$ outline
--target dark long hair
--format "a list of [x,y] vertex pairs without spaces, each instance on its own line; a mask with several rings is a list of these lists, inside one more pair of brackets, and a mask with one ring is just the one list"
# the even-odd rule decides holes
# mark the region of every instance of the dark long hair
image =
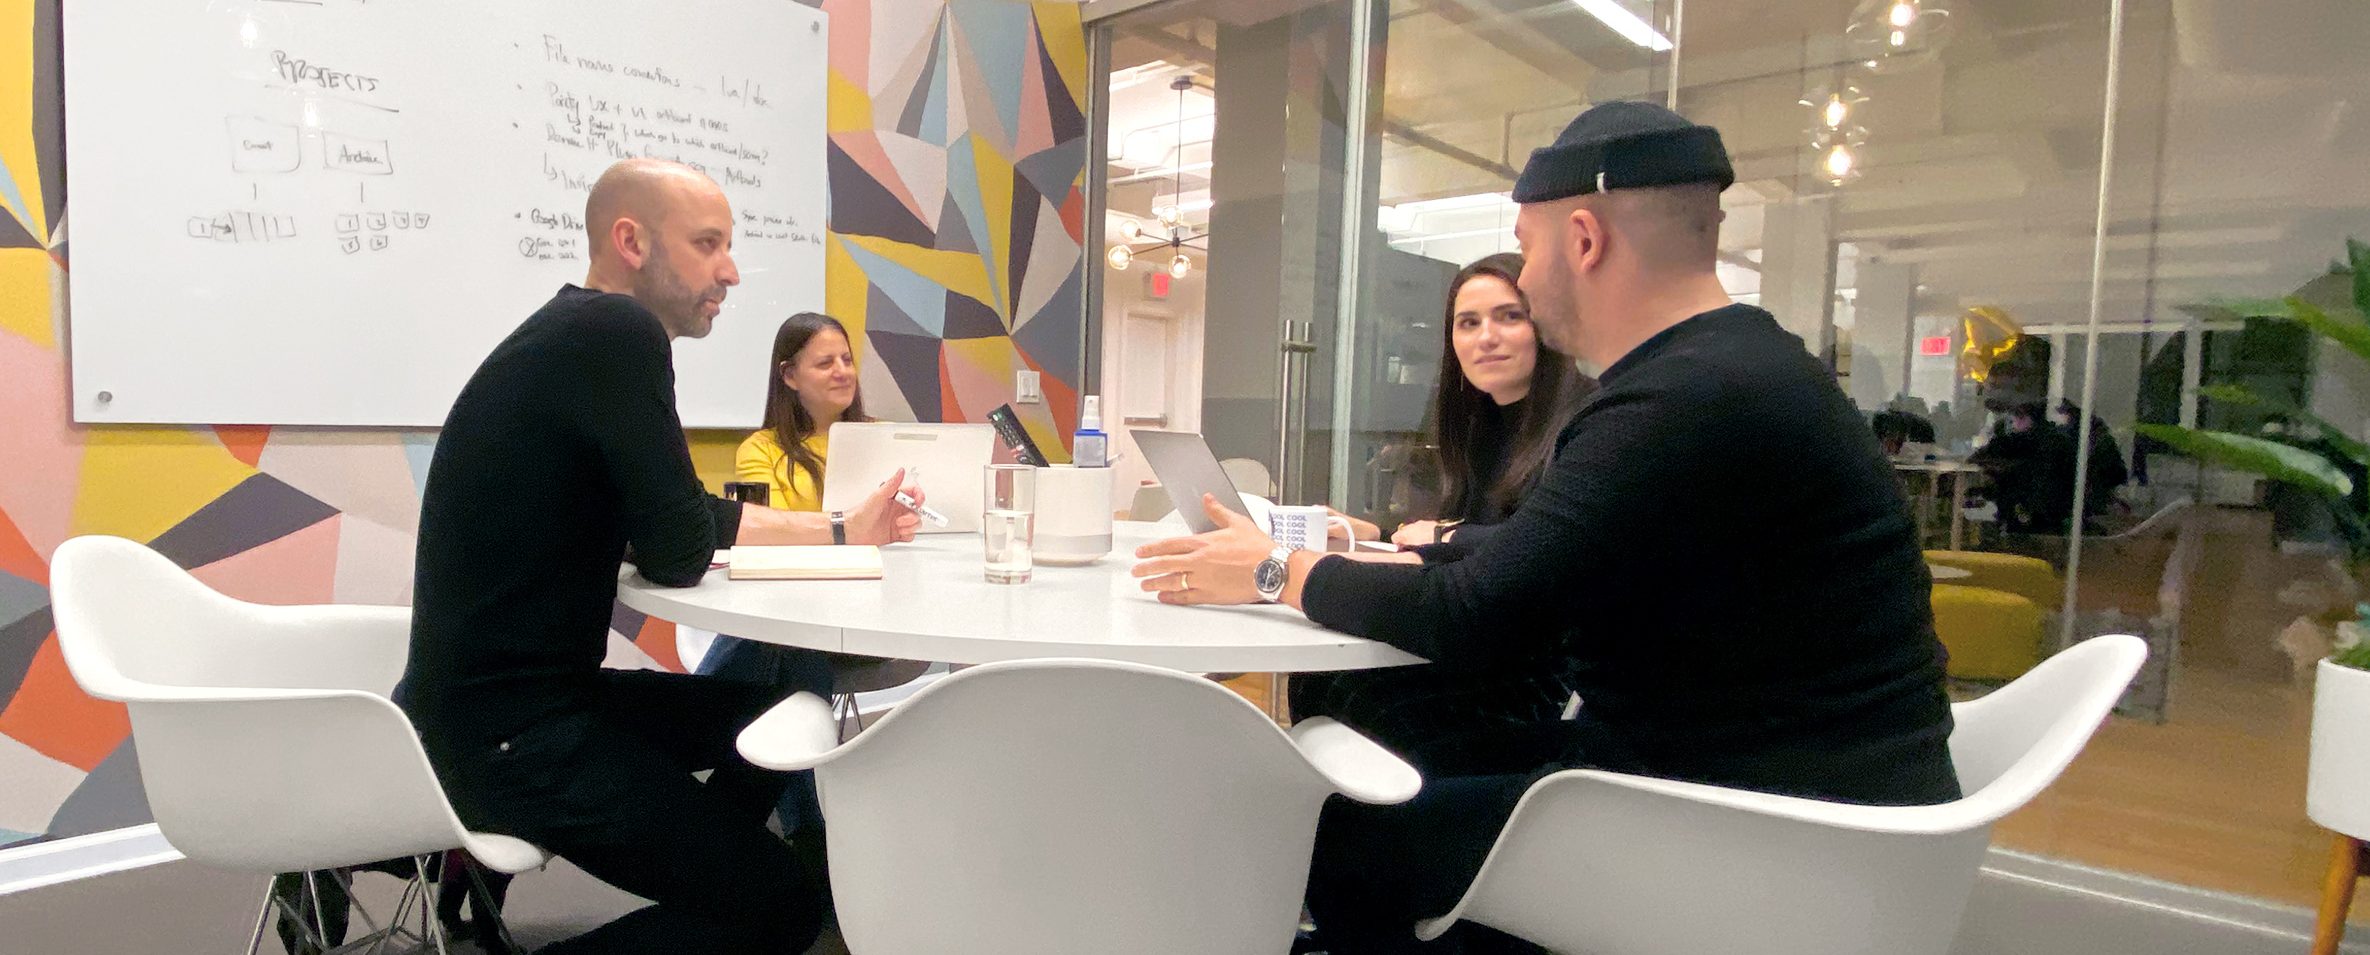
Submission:
[[[779,328],[773,345],[764,415],[765,424],[794,468],[806,470],[810,474],[820,497],[824,479],[824,461],[804,446],[804,440],[817,432],[817,423],[791,387],[784,380],[785,365],[792,363],[814,337],[824,331],[836,332],[854,348],[844,327],[838,320],[818,313],[801,312],[785,320]],[[857,394],[839,420],[862,423],[872,419],[863,412],[860,386]]]
[[1530,388],[1517,417],[1506,429],[1513,445],[1504,450],[1502,475],[1489,487],[1473,487],[1470,471],[1475,437],[1481,415],[1497,412],[1494,400],[1466,379],[1454,348],[1455,300],[1465,283],[1482,276],[1499,279],[1513,289],[1528,318],[1529,303],[1516,281],[1524,266],[1520,254],[1498,252],[1463,267],[1451,282],[1444,307],[1443,350],[1433,412],[1435,442],[1438,446],[1444,519],[1479,513],[1500,519],[1511,511],[1543,473],[1557,433],[1583,397],[1595,389],[1595,382],[1579,373],[1571,359],[1538,342]]

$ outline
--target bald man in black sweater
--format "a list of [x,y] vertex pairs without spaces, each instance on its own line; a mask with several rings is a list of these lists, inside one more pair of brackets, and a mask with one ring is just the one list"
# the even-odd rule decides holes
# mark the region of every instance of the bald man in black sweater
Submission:
[[[588,873],[656,903],[544,952],[799,952],[818,934],[826,890],[820,874],[763,825],[786,780],[743,763],[732,746],[736,733],[776,701],[766,687],[682,674],[602,670],[621,559],[658,584],[691,587],[705,576],[716,548],[744,543],[883,543],[911,539],[919,518],[892,499],[902,474],[847,514],[795,514],[720,500],[702,491],[675,409],[670,339],[705,336],[739,274],[731,256],[734,221],[721,190],[702,174],[681,165],[645,160],[618,164],[597,182],[586,207],[594,260],[584,287],[567,286],[496,348],[466,385],[441,432],[424,495],[418,544],[411,657],[399,695],[462,821],[474,829],[518,836],[570,860]],[[691,774],[714,769],[705,785]]]

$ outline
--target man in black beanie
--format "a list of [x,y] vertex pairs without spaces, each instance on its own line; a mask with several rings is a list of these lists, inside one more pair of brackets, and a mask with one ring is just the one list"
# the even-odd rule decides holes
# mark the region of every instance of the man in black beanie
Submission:
[[[1547,476],[1493,536],[1468,550],[1449,545],[1416,556],[1279,553],[1257,528],[1212,504],[1221,530],[1143,547],[1135,573],[1167,603],[1288,602],[1324,626],[1398,646],[1453,672],[1498,674],[1522,662],[1534,679],[1479,688],[1503,696],[1458,727],[1391,721],[1390,701],[1376,701],[1371,718],[1334,713],[1418,764],[1426,788],[1403,807],[1333,802],[1321,819],[1308,899],[1324,948],[1334,954],[1528,950],[1479,929],[1419,945],[1413,923],[1446,913],[1466,890],[1520,795],[1546,773],[1583,767],[1844,802],[1930,805],[1960,795],[1948,748],[1951,720],[1929,602],[1930,583],[1905,502],[1871,431],[1823,367],[1763,309],[1734,303],[1715,275],[1721,192],[1735,179],[1717,132],[1647,103],[1614,102],[1591,108],[1531,158],[1513,190],[1533,325],[1550,346],[1603,368],[1602,386],[1562,432]],[[1572,908],[1504,927],[1563,949],[1588,950],[1584,924],[1620,925],[1620,916],[1573,898]],[[1744,950],[1743,940],[1718,939],[1705,950]],[[1556,847],[1583,860],[1591,846]]]

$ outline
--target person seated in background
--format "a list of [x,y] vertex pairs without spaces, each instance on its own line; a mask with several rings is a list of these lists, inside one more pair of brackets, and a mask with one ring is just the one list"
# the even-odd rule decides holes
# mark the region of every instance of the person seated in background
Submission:
[[838,319],[803,311],[782,322],[773,344],[762,427],[742,442],[735,457],[738,480],[768,485],[771,507],[792,511],[820,512],[830,427],[839,422],[874,421],[863,410],[852,343]]
[[2049,420],[2044,404],[2026,401],[2013,407],[1994,438],[1970,457],[1969,462],[1981,467],[1990,481],[2002,528],[2012,533],[2063,534],[2067,529],[2073,505],[2076,446],[2072,437]]
[[[1132,572],[1166,604],[1287,603],[1325,627],[1389,644],[1424,659],[1439,676],[1430,700],[1370,693],[1340,701],[1334,716],[1408,759],[1426,777],[1423,791],[1402,807],[1331,800],[1322,812],[1307,897],[1321,948],[1336,954],[1475,951],[1479,938],[1418,944],[1411,925],[1449,910],[1471,881],[1519,797],[1544,773],[1582,766],[1835,801],[1909,805],[1948,802],[1960,795],[1948,745],[1952,724],[1926,569],[1904,495],[1865,421],[1824,366],[1765,310],[1733,302],[1716,275],[1721,192],[1735,180],[1717,132],[1650,103],[1597,104],[1531,157],[1512,192],[1526,265],[1519,279],[1544,342],[1604,369],[1599,390],[1562,431],[1546,475],[1496,531],[1471,548],[1455,541],[1416,553],[1330,554],[1283,550],[1247,519],[1205,500],[1218,531],[1145,545]],[[1786,474],[1774,485],[1738,480],[1753,474]]]
[[[1410,522],[1393,533],[1391,540],[1401,546],[1422,546],[1453,539],[1470,545],[1507,517],[1545,471],[1555,435],[1596,384],[1576,370],[1572,359],[1541,344],[1531,321],[1528,303],[1516,283],[1524,262],[1516,253],[1497,253],[1467,265],[1453,278],[1444,310],[1443,352],[1456,360],[1442,363],[1432,411],[1440,474],[1442,508],[1434,518]],[[1380,528],[1369,522],[1345,515],[1357,540],[1379,540]]]
[[1888,457],[1899,455],[1908,444],[1931,446],[1936,443],[1937,435],[1934,425],[1929,419],[1899,407],[1897,401],[1896,406],[1877,412],[1871,419],[1872,428]]
[[[2123,508],[2116,492],[2130,481],[2131,474],[2112,429],[2097,415],[2088,418],[2091,429],[2085,493],[2085,526],[2102,516],[2117,513]],[[2084,419],[2082,408],[2062,399],[2055,411],[2056,422],[2070,438],[2079,441],[2079,430]]]
[[615,164],[594,183],[584,212],[591,263],[583,287],[567,286],[493,349],[461,391],[440,433],[420,509],[410,656],[396,695],[464,826],[528,840],[652,904],[542,951],[551,955],[803,951],[820,933],[826,882],[763,824],[787,780],[742,761],[733,744],[739,732],[781,698],[762,685],[673,673],[603,669],[621,561],[660,586],[697,586],[720,545],[910,541],[920,518],[894,498],[901,474],[840,519],[750,507],[703,493],[676,409],[671,340],[706,336],[739,275],[731,254],[736,222],[721,187],[682,164],[643,159]]
[[[820,513],[830,427],[839,421],[873,421],[863,410],[852,346],[843,324],[828,316],[804,311],[783,321],[772,345],[763,426],[745,439],[736,453],[737,479],[767,486],[769,506],[791,512]],[[700,660],[684,662],[698,673],[769,686],[782,698],[803,691],[828,699],[833,696],[839,655],[719,635]],[[778,809],[783,833],[804,853],[819,853],[823,841],[818,827],[822,819],[810,772],[793,773]]]

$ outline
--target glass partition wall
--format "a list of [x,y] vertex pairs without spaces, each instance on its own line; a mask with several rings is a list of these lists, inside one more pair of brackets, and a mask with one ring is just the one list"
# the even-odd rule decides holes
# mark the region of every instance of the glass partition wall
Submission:
[[[1740,179],[1725,196],[1720,275],[1735,296],[1771,309],[1901,451],[1897,468],[1935,563],[1974,575],[1936,586],[1937,625],[1951,650],[1954,693],[1979,696],[2071,642],[2110,631],[2144,635],[2152,658],[2121,710],[2059,784],[1997,830],[2000,847],[2286,905],[2313,905],[2328,844],[2302,812],[2313,661],[2326,652],[2328,618],[2361,597],[2325,504],[2310,495],[2173,454],[2135,429],[2167,423],[2318,438],[2298,408],[2359,438],[2370,423],[2370,368],[2295,326],[2199,307],[2218,300],[2293,295],[2342,302],[2345,282],[2327,276],[2348,235],[2370,238],[2370,121],[2357,102],[2370,81],[2370,8],[2337,0],[1406,0],[1269,3],[1170,0],[1097,25],[1111,45],[1106,229],[1160,216],[1163,194],[1205,202],[1210,264],[1168,284],[1168,311],[1196,313],[1193,345],[1126,367],[1115,329],[1155,329],[1143,251],[1122,271],[1103,261],[1106,294],[1086,307],[1104,330],[1103,389],[1135,392],[1150,367],[1181,369],[1166,393],[1193,406],[1169,421],[1282,475],[1281,499],[1329,504],[1385,525],[1430,515],[1440,481],[1428,413],[1444,361],[1446,284],[1462,264],[1515,246],[1507,191],[1520,164],[1588,103],[1649,98],[1722,130]],[[1183,72],[1210,81],[1215,115],[1156,149],[1163,99],[1132,120],[1120,103]],[[1740,494],[1785,475],[1737,475]],[[2224,400],[2238,384],[2261,400]]]

